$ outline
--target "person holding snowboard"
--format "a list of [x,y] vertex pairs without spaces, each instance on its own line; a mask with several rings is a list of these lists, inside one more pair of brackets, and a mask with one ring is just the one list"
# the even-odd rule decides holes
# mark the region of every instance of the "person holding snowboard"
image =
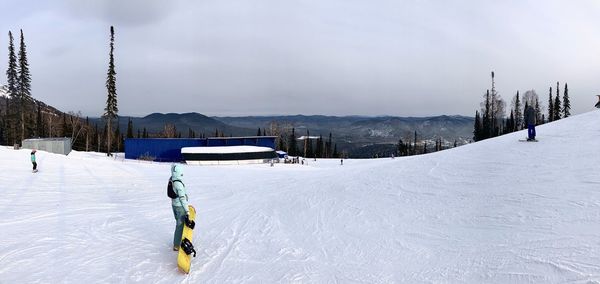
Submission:
[[173,164],[171,167],[171,176],[170,181],[172,184],[173,191],[176,193],[176,197],[172,199],[172,207],[174,215],[176,222],[176,226],[174,234],[173,245],[173,250],[178,251],[182,236],[184,222],[189,214],[188,197],[186,193],[185,185],[182,180],[183,174],[183,167],[178,164]]
[[534,108],[530,105],[526,108],[524,116],[524,122],[526,123],[528,130],[528,136],[527,141],[534,141],[535,139],[536,134],[535,127],[536,121],[535,112]]
[[32,170],[33,172],[37,172],[37,166],[35,152],[36,154],[36,149],[33,149],[31,153],[31,161],[33,166],[33,170]]

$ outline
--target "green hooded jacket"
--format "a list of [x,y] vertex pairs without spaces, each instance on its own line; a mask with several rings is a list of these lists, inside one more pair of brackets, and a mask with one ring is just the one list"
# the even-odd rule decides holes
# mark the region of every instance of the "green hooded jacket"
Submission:
[[[171,167],[171,180],[175,182],[173,182],[173,189],[178,197],[172,199],[172,206],[177,207],[183,207],[187,214],[189,214],[188,198],[186,192],[182,177],[183,177],[183,167],[178,164],[173,164]],[[180,183],[176,180],[181,181]]]

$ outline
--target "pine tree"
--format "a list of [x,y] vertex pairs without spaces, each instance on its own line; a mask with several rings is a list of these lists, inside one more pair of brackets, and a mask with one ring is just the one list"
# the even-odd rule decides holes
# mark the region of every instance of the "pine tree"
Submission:
[[324,141],[322,135],[320,135],[317,141],[317,143],[318,143],[316,147],[317,149],[316,153],[316,157],[321,158],[325,157],[324,156],[324,149],[325,151],[324,145]]
[[307,128],[307,132],[305,142],[305,153],[304,158],[313,157],[313,152],[312,141],[310,138],[309,130]]
[[288,152],[288,155],[293,156],[298,156],[298,152],[297,143],[295,135],[295,128],[292,128],[292,132],[288,140],[288,146],[289,148],[287,152]]
[[492,129],[491,116],[490,101],[490,97],[489,90],[486,91],[485,102],[485,107],[482,117],[483,115],[482,122],[482,131],[481,140],[483,140],[492,137]]
[[548,116],[548,122],[549,122],[553,121],[555,116],[554,115],[554,104],[552,92],[552,87],[550,87],[549,92],[549,99]]
[[519,92],[518,90],[515,99],[514,119],[514,129],[512,130],[516,131],[521,130],[523,125],[523,115],[521,112],[521,104],[519,96]]
[[417,153],[416,148],[417,150],[416,145],[417,137],[417,133],[415,130],[414,134],[413,149],[413,155],[416,155]]
[[329,136],[329,137],[327,145],[327,158],[331,158],[332,156],[332,134],[330,131]]
[[277,150],[283,151],[285,147],[284,142],[284,138],[282,137],[281,136],[279,140],[278,138],[279,142],[278,140],[279,144],[278,142],[278,148]]
[[111,144],[112,121],[117,118],[118,111],[117,102],[116,79],[116,74],[115,69],[113,51],[114,53],[114,29],[112,25],[110,28],[110,42],[109,65],[107,75],[106,85],[107,89],[107,98],[106,107],[104,110],[104,117],[107,122],[107,129],[106,133],[107,139],[107,155],[110,156],[112,143]]
[[29,112],[26,108],[26,101],[29,101],[31,98],[31,78],[29,70],[29,66],[27,58],[26,45],[25,45],[23,32],[21,29],[20,45],[18,63],[18,70],[17,91],[19,99],[19,111],[21,115],[20,120],[20,140],[27,138],[25,132],[26,126],[26,112]]
[[8,67],[6,72],[7,78],[7,89],[9,98],[6,102],[7,120],[6,124],[7,126],[6,132],[7,130],[7,142],[12,140],[12,144],[17,143],[17,125],[18,121],[15,121],[13,114],[16,115],[12,110],[11,105],[14,105],[18,100],[19,95],[18,92],[18,70],[17,59],[16,55],[13,41],[14,41],[11,31],[9,31],[9,48],[8,46],[9,54],[9,58]]
[[44,133],[44,129],[45,129],[42,117],[41,107],[39,104],[37,108],[36,121],[36,135],[39,137],[45,137]]
[[256,136],[261,136],[261,130],[259,126]]
[[149,135],[145,126],[143,130],[142,138],[149,138]]
[[562,109],[563,117],[568,117],[571,115],[570,112],[571,107],[570,104],[570,100],[568,94],[568,87],[566,82],[565,85],[563,99],[563,105]]
[[561,105],[559,87],[559,83],[557,82],[556,96],[555,99],[553,106],[554,108],[553,113],[554,117],[553,120],[555,121],[561,119]]
[[482,130],[481,123],[481,119],[478,111],[476,111],[475,121],[474,123],[473,140],[476,142],[481,140],[481,134]]
[[129,138],[133,138],[134,137],[133,132],[133,123],[131,118],[130,117],[128,121],[127,136],[126,136],[129,140]]
[[338,143],[334,144],[333,157],[338,158],[339,156],[338,150],[337,148],[337,144]]

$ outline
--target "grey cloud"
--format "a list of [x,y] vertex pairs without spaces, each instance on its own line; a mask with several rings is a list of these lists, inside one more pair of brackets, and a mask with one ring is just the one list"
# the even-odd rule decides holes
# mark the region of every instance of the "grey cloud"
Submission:
[[64,0],[63,4],[65,8],[64,11],[72,17],[84,20],[90,18],[102,21],[110,25],[129,26],[136,26],[147,25],[159,22],[166,18],[176,7],[180,1],[148,0],[115,0],[93,1],[69,0]]

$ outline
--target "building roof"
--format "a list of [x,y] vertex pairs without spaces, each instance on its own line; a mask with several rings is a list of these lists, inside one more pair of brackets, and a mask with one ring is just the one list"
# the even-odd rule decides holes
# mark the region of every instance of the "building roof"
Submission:
[[210,146],[208,147],[187,147],[181,148],[181,153],[208,153],[221,154],[240,153],[263,152],[271,152],[275,150],[269,147],[251,146]]

